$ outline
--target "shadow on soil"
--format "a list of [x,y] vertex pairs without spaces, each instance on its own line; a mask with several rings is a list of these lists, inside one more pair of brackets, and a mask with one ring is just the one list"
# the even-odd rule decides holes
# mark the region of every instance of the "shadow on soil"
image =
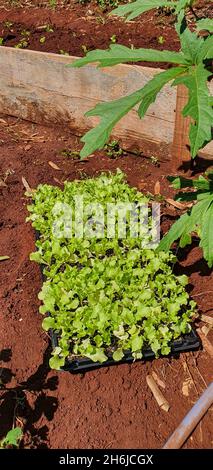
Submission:
[[179,263],[187,259],[188,254],[189,254],[192,249],[199,246],[199,240],[195,238],[194,239],[191,244],[182,249],[178,247],[178,253],[176,253],[178,257],[178,262],[175,266],[174,272],[178,275],[187,274],[185,275],[189,276],[194,273],[199,273],[200,276],[210,276],[212,271],[208,266],[207,261],[203,258],[195,259],[190,265],[184,266],[180,265]]
[[[27,381],[21,383],[15,387],[10,388],[6,386],[11,380],[14,375],[8,367],[0,367],[0,388],[1,392],[0,403],[0,421],[1,421],[0,436],[1,440],[13,426],[18,422],[23,423],[23,432],[30,436],[29,441],[29,447],[43,448],[47,447],[48,433],[48,426],[43,426],[37,429],[36,424],[43,414],[49,422],[51,421],[58,406],[58,400],[53,396],[46,396],[46,391],[53,391],[57,389],[58,383],[58,379],[56,376],[46,379],[49,372],[49,360],[51,348],[49,345],[43,356],[43,362],[38,368],[34,375],[29,377]],[[5,363],[10,361],[12,354],[10,349],[5,349],[0,352],[0,361]]]
[[211,167],[212,167],[212,163],[213,164],[211,159],[206,159],[202,157],[196,157],[196,159],[192,159],[188,162],[183,162],[181,166],[178,169],[178,171],[182,170],[184,172],[188,172],[189,170],[192,172],[192,176],[196,176],[196,175],[206,171]]

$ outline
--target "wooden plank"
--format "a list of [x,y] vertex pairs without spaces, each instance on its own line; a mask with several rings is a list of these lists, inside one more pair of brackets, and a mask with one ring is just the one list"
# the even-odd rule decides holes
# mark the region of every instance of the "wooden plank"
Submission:
[[[68,68],[64,66],[77,58],[54,54],[10,48],[0,47],[0,113],[8,114],[32,121],[42,122],[66,123],[75,132],[80,135],[99,121],[97,117],[87,118],[83,115],[87,110],[93,108],[97,102],[109,101],[131,93],[144,86],[160,69],[130,65],[119,65],[109,68],[97,69],[93,64],[80,69]],[[175,87],[166,86],[159,94],[155,103],[151,105],[144,119],[140,120],[135,109],[129,112],[116,126],[113,132],[114,137],[120,139],[123,144],[129,148],[143,150],[146,142],[150,144],[171,146],[173,140],[176,102],[176,91]],[[207,156],[213,157],[213,143],[212,141],[204,151]]]

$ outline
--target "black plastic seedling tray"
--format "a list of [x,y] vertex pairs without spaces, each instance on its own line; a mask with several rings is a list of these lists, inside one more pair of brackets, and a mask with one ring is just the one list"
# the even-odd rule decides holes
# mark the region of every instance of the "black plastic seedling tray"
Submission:
[[[66,361],[65,366],[59,369],[63,371],[68,371],[78,373],[84,372],[102,367],[107,367],[116,365],[120,364],[131,363],[136,361],[133,357],[130,351],[126,351],[121,361],[114,361],[112,357],[109,356],[109,359],[103,363],[95,362],[86,357],[82,357],[70,359],[68,358]],[[200,339],[193,328],[189,334],[183,335],[179,338],[171,342],[171,351],[169,355],[163,357],[169,357],[177,355],[182,352],[192,351],[197,350],[201,347],[201,343]],[[148,360],[155,359],[155,355],[151,348],[143,349],[143,356],[141,359],[137,359],[137,361],[144,361]],[[58,346],[58,335],[51,330],[49,331],[53,349]],[[43,272],[44,266],[41,266],[41,271],[43,280],[47,279],[46,278]],[[36,239],[40,238],[38,232],[36,232]]]
[[[126,351],[125,355],[121,361],[114,361],[112,357],[103,363],[95,362],[85,357],[75,358],[71,359],[67,359],[65,366],[61,370],[79,373],[102,367],[107,367],[116,365],[120,364],[131,363],[135,361],[130,351]],[[171,346],[171,352],[167,357],[174,356],[182,352],[192,351],[196,350],[200,348],[201,344],[200,340],[196,332],[192,329],[190,333],[182,336],[176,340],[172,341]],[[137,360],[144,361],[154,359],[155,355],[151,348],[143,349],[143,357]],[[53,348],[58,345],[58,336],[51,331],[50,334]]]

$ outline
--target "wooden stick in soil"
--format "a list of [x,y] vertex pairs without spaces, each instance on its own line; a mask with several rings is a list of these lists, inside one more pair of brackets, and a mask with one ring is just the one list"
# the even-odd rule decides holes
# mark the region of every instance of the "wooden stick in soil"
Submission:
[[157,402],[160,408],[167,412],[169,411],[170,406],[168,402],[160,390],[154,379],[151,375],[147,375],[146,379],[147,383],[153,394],[153,395]]
[[163,447],[165,449],[177,449],[181,448],[184,443],[188,438],[209,408],[213,402],[213,381],[203,393],[199,399],[191,409]]
[[181,84],[177,86],[176,112],[175,121],[174,138],[173,136],[172,152],[173,170],[177,171],[180,166],[181,166],[183,162],[190,162],[191,158],[189,140],[189,132],[191,119],[188,117],[184,118],[182,114],[182,110],[183,110],[188,101],[188,90],[186,86]]

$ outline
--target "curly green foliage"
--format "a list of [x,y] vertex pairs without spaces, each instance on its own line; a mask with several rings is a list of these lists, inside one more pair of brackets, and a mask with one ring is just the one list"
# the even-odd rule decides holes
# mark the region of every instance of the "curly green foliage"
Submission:
[[[114,203],[118,200],[121,203],[129,202],[133,204],[136,200],[139,204],[148,204],[148,198],[136,190],[125,183],[123,173],[119,171],[114,175],[107,175],[103,174],[97,178],[94,178],[71,182],[66,182],[63,191],[56,186],[40,185],[33,196],[34,204],[28,206],[28,210],[32,213],[27,220],[31,220],[34,228],[40,233],[40,239],[36,242],[37,250],[30,258],[45,265],[46,266],[45,273],[48,277],[53,276],[56,270],[60,269],[64,262],[69,262],[74,263],[79,262],[83,264],[87,262],[88,258],[95,257],[103,257],[110,251],[119,256],[124,253],[126,244],[132,248],[139,248],[141,245],[141,240],[137,238],[132,238],[127,225],[127,239],[124,238],[122,242],[117,239],[107,237],[107,227],[105,227],[104,237],[95,237],[88,239],[88,237],[83,239],[75,237],[75,223],[72,224],[72,237],[66,240],[66,245],[63,238],[59,239],[54,236],[53,229],[58,218],[58,213],[55,212],[56,203],[62,202],[68,205],[74,213],[76,196],[83,196],[84,207],[97,201],[105,209],[105,219],[107,214],[107,203]],[[87,215],[84,211],[84,226],[89,221],[91,214]],[[144,233],[144,241],[149,241],[150,235]]]
[[[190,324],[195,311],[195,303],[190,300],[185,288],[187,276],[174,276],[171,264],[176,259],[171,253],[157,252],[143,247],[144,237],[147,241],[149,237],[145,230],[143,238],[132,238],[128,230],[126,238],[121,239],[117,236],[113,238],[67,238],[55,239],[52,232],[54,220],[53,208],[58,201],[65,202],[74,208],[74,195],[84,194],[84,204],[99,201],[107,213],[107,202],[135,202],[136,204],[148,202],[147,198],[126,183],[122,173],[118,171],[115,175],[103,174],[96,178],[65,183],[64,190],[47,185],[39,185],[33,197],[33,203],[28,207],[33,227],[39,232],[40,238],[36,243],[38,251],[31,255],[31,259],[45,265],[44,273],[46,278],[38,298],[44,302],[39,311],[43,314],[48,313],[43,322],[44,330],[51,329],[57,333],[59,339],[50,361],[51,367],[58,369],[65,364],[66,358],[87,357],[102,364],[112,355],[115,361],[121,360],[126,350],[130,350],[135,359],[143,357],[143,348],[151,347],[156,356],[169,354],[171,341],[190,331]],[[89,214],[84,221],[88,221]],[[151,227],[150,215],[149,222]]]
[[169,231],[161,241],[157,250],[160,252],[161,250],[168,251],[174,242],[179,239],[179,243],[180,247],[185,247],[186,245],[191,243],[191,233],[195,231],[200,239],[200,245],[203,250],[203,255],[207,262],[209,267],[213,267],[213,186],[213,172],[209,172],[206,177],[200,176],[198,179],[192,180],[181,177],[168,177],[175,189],[180,189],[193,188],[193,191],[189,192],[182,192],[177,195],[176,199],[182,201],[197,201],[190,210],[184,214],[174,223]]

